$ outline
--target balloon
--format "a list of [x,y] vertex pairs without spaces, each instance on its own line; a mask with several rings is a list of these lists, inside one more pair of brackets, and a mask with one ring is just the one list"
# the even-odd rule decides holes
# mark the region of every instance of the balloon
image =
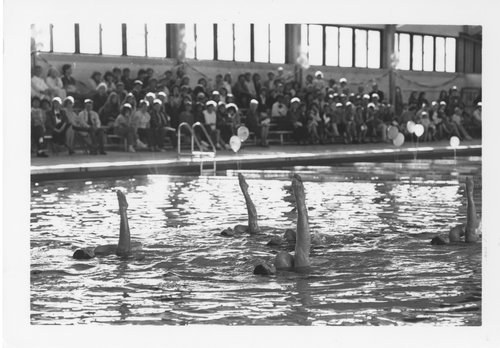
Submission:
[[242,142],[243,142],[248,139],[249,135],[249,131],[247,127],[243,126],[240,126],[237,131],[237,134],[241,141]]
[[414,131],[415,123],[412,121],[408,121],[407,124],[407,129],[409,133],[413,133]]
[[387,129],[388,137],[389,139],[394,140],[399,133],[398,128],[394,126],[389,126],[388,131]]
[[393,139],[393,144],[397,147],[399,147],[403,145],[405,139],[403,134],[398,132],[397,136]]
[[424,133],[424,129],[423,125],[419,124],[416,124],[414,127],[414,132],[417,137],[419,137]]
[[301,52],[297,59],[297,64],[299,64],[302,68],[308,70],[310,66],[309,62],[307,58],[307,54],[303,52]]
[[237,136],[232,136],[230,139],[230,146],[231,148],[235,153],[238,152],[241,146],[241,141],[239,137]]
[[453,135],[450,139],[450,146],[454,148],[457,148],[460,144],[460,139],[458,137],[454,136]]

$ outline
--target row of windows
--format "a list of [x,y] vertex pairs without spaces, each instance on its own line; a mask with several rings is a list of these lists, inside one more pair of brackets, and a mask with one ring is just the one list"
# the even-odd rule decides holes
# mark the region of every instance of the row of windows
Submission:
[[[77,53],[158,57],[167,57],[168,35],[167,25],[162,23],[140,24],[93,24],[83,23],[78,25],[57,23],[48,25],[33,25],[33,35],[39,45],[39,50],[46,52]],[[186,24],[181,32],[186,57],[196,59],[239,61],[246,62],[285,63],[285,26],[273,24],[243,24],[221,23],[219,24]],[[306,54],[310,65],[371,68],[381,68],[381,31],[329,25],[303,24],[301,28],[301,51]],[[455,72],[456,38],[404,33],[395,33],[395,50],[397,54],[396,68],[404,70]]]

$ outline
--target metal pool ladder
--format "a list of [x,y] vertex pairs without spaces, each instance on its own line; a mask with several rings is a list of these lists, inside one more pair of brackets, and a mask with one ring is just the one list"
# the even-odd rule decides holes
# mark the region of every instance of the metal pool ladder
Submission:
[[[213,165],[213,175],[216,175],[216,148],[213,143],[204,126],[199,122],[194,123],[192,127],[187,122],[183,122],[178,126],[177,135],[177,158],[179,159],[183,156],[190,156],[192,160],[197,158],[200,162],[200,175],[203,175],[208,171],[204,171],[203,167],[204,159],[212,159]],[[191,152],[182,152],[181,145],[181,131],[183,127],[187,128],[191,136]],[[198,127],[201,129],[208,141],[212,151],[204,151],[204,148],[197,137],[194,131]],[[199,151],[194,151],[194,146],[195,142],[198,147]]]

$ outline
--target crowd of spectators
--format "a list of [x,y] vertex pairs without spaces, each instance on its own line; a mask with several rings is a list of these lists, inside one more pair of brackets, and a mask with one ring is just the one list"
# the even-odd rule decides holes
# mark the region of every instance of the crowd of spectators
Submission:
[[105,154],[106,135],[113,134],[126,140],[127,150],[131,152],[138,150],[165,151],[168,137],[171,149],[177,147],[177,129],[181,123],[193,124],[199,122],[205,126],[209,139],[202,133],[197,133],[202,145],[207,147],[210,140],[218,149],[229,148],[229,140],[241,125],[245,125],[258,139],[261,146],[267,147],[270,130],[286,132],[299,144],[320,144],[338,141],[346,143],[388,142],[387,128],[395,125],[406,137],[411,137],[406,128],[407,121],[422,124],[425,130],[421,140],[426,141],[444,139],[454,135],[462,139],[471,139],[467,129],[481,130],[481,103],[477,100],[473,115],[464,114],[460,94],[455,86],[448,92],[442,91],[438,99],[429,103],[424,92],[412,92],[407,103],[404,103],[400,87],[396,87],[394,106],[388,103],[386,95],[374,81],[370,91],[359,85],[354,89],[345,78],[325,80],[322,71],[306,76],[304,84],[300,84],[293,73],[288,73],[282,68],[268,72],[265,80],[257,73],[240,74],[233,80],[231,73],[217,74],[213,80],[202,77],[198,79],[194,88],[183,64],[156,77],[153,69],[140,69],[134,78],[129,68],[114,68],[110,71],[93,73],[87,81],[76,81],[72,76],[73,65],[65,64],[60,72],[51,66],[44,79],[42,66],[35,66],[32,79],[32,107],[31,111],[32,135],[38,156],[45,157],[44,135],[51,135],[54,143],[66,146],[70,154],[74,153],[74,144],[78,143],[92,154]]

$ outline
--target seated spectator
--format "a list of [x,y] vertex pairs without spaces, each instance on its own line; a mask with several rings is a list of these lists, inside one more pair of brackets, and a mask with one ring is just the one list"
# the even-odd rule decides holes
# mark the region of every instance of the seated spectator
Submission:
[[335,136],[341,136],[345,138],[346,129],[345,120],[345,108],[343,103],[340,102],[335,104],[335,108],[333,109],[332,126],[333,127]]
[[187,98],[183,100],[182,110],[179,115],[179,124],[186,123],[191,126],[194,124],[194,117],[192,111],[192,102]]
[[[202,111],[204,119],[202,123],[204,126],[212,142],[217,149],[221,149],[220,142],[220,133],[217,127],[217,115],[216,110],[217,104],[211,100],[206,102],[206,109]],[[209,139],[204,139],[207,140]]]
[[132,113],[135,113],[136,108],[137,110],[137,105],[135,96],[131,93],[128,93],[124,100],[121,102],[121,106],[126,103],[130,104],[132,109]]
[[116,88],[115,92],[116,92],[119,98],[120,103],[121,103],[125,100],[128,93],[129,92],[125,90],[125,86],[123,82],[120,81],[116,83]]
[[232,135],[236,135],[237,134],[237,130],[241,125],[241,117],[237,105],[233,103],[228,103],[230,104],[226,104],[226,108],[228,116],[228,123],[231,124],[232,128]]
[[367,125],[366,124],[364,112],[364,108],[362,106],[358,106],[355,111],[354,118],[354,122],[356,126],[357,138],[357,142],[360,143],[365,143],[366,141],[366,137],[368,129]]
[[131,73],[129,68],[124,68],[122,72],[121,80],[124,84],[124,86],[125,90],[130,91],[132,90],[134,85],[133,81],[130,76],[130,72]]
[[120,137],[126,140],[128,148],[128,152],[135,152],[134,146],[136,143],[136,126],[134,123],[135,120],[132,115],[132,108],[130,104],[126,103],[122,107],[119,114],[116,118],[114,122],[114,133]]
[[319,112],[317,103],[313,103],[309,111],[307,120],[307,124],[306,124],[308,132],[310,136],[310,143],[315,144],[319,143],[320,139],[319,133],[319,129],[321,126],[321,118]]
[[153,100],[153,107],[150,112],[151,119],[150,120],[150,126],[152,134],[151,138],[152,142],[152,147],[153,151],[165,151],[164,147],[165,145],[165,137],[168,135],[174,148],[176,147],[175,130],[170,125],[170,121],[167,117],[162,110],[162,102],[158,99]]
[[71,124],[66,114],[65,110],[62,109],[62,101],[60,97],[55,97],[52,101],[52,106],[50,110],[46,113],[47,118],[45,123],[46,127],[46,133],[51,135],[53,144],[62,145],[68,149],[69,155],[74,154],[73,146],[74,138],[74,132]]
[[63,86],[62,80],[59,76],[59,72],[54,67],[50,67],[48,71],[48,75],[46,79],[46,83],[50,90],[53,97],[58,97],[64,99],[66,96],[66,92]]
[[217,104],[219,103],[220,99],[220,95],[219,91],[215,90],[213,90],[211,95],[210,100],[212,100]]
[[220,133],[220,141],[224,148],[230,150],[229,142],[231,137],[233,134],[232,121],[229,117],[226,108],[226,104],[222,101],[218,103],[217,112],[217,127]]
[[115,123],[116,117],[120,114],[121,108],[119,101],[118,94],[115,92],[111,92],[108,97],[105,103],[98,111],[98,112],[102,126],[112,131],[113,126]]
[[323,74],[321,71],[317,71],[315,74],[315,78],[313,82],[314,89],[317,91],[325,93],[326,84],[325,80],[323,78]]
[[78,95],[77,94],[77,90],[76,81],[72,76],[72,71],[73,73],[72,66],[69,64],[64,64],[62,67],[62,75],[63,75],[61,79],[63,84],[63,88],[65,89],[67,95],[74,96]]
[[412,105],[415,107],[416,110],[418,107],[418,102],[417,93],[416,91],[412,91],[408,100],[408,105],[409,109]]
[[45,152],[44,133],[45,135],[45,120],[42,109],[40,107],[40,103],[41,101],[39,97],[36,96],[32,98],[31,107],[31,133],[32,143],[36,148],[36,153],[37,157],[49,157]]
[[259,112],[258,108],[259,102],[255,99],[250,100],[250,107],[247,113],[245,121],[245,125],[250,131],[255,133],[260,139],[260,145],[264,147],[268,147],[267,139],[269,131],[270,118],[266,112]]
[[473,116],[472,121],[473,121],[473,125],[481,127],[482,123],[482,102],[478,102],[473,112]]
[[224,86],[223,75],[221,74],[217,74],[215,78],[213,89],[215,91],[219,91],[220,93],[221,88],[225,87]]
[[396,87],[395,90],[394,102],[395,110],[395,116],[399,118],[401,115],[403,111],[403,103],[404,105],[401,89],[400,87]]
[[465,129],[463,125],[462,116],[463,112],[462,111],[459,107],[455,107],[454,112],[451,118],[452,123],[457,130],[460,138],[463,139],[470,140],[472,139],[468,133]]
[[153,151],[152,144],[153,142],[151,137],[152,135],[150,129],[150,121],[151,117],[148,112],[149,104],[146,100],[140,100],[138,108],[134,115],[134,123],[137,127],[137,131],[136,138],[137,138],[136,145],[138,149],[148,148]]
[[345,130],[344,137],[345,143],[350,143],[354,142],[357,136],[356,125],[354,121],[354,106],[351,102],[347,102],[346,105],[344,114],[344,118]]
[[321,144],[325,143],[329,141],[333,142],[334,132],[332,123],[332,119],[333,111],[329,103],[323,105],[322,113],[321,118],[321,123],[324,125],[319,129],[320,141]]
[[90,154],[96,155],[99,150],[100,155],[101,154],[105,155],[107,153],[104,150],[105,138],[105,134],[104,130],[101,126],[101,124],[99,116],[96,112],[92,110],[93,106],[93,101],[90,99],[86,99],[84,102],[84,108],[78,115],[73,126],[74,130],[83,135],[87,134],[90,138]]
[[[142,90],[143,82],[139,80],[135,80],[133,84],[133,88],[130,93],[132,93],[136,101],[137,102],[144,98],[142,98]],[[152,106],[151,104],[150,106]]]
[[100,83],[97,87],[97,92],[92,98],[93,102],[94,111],[99,112],[100,108],[105,104],[108,99],[107,87],[105,83]]
[[240,74],[236,83],[233,87],[233,93],[236,99],[236,104],[240,106],[241,107],[248,107],[251,96],[250,92],[248,89],[246,78],[244,74]]
[[150,80],[153,78],[154,74],[154,70],[151,68],[147,68],[146,71],[146,76],[145,76],[143,81],[145,85],[148,85]]
[[103,81],[106,85],[107,89],[107,93],[110,93],[116,90],[116,86],[114,82],[114,76],[112,72],[110,71],[106,71],[104,75]]
[[232,94],[232,77],[230,73],[227,73],[224,75],[223,86],[226,90],[228,94]]
[[272,72],[268,72],[267,77],[268,75],[268,79],[264,82],[263,86],[266,87],[269,92],[271,92],[273,91],[275,87],[274,82],[275,78],[275,74]]
[[307,142],[308,134],[304,116],[300,107],[300,99],[296,97],[292,98],[290,108],[287,113],[288,129],[292,130],[294,138],[298,144],[305,143]]
[[50,97],[52,93],[49,87],[45,81],[42,76],[43,70],[41,66],[37,65],[34,69],[33,75],[31,79],[31,96],[40,99],[45,96]]
[[431,141],[435,139],[436,128],[432,121],[431,120],[428,113],[425,111],[421,113],[421,118],[420,122],[424,128],[424,133],[422,136],[422,141]]
[[113,81],[115,85],[119,82],[121,82],[122,72],[120,68],[116,67],[115,66],[112,70],[113,77]]
[[102,75],[100,72],[96,71],[92,73],[91,77],[88,81],[87,86],[91,91],[92,92],[97,92],[97,89],[100,84],[101,84],[102,80]]
[[367,114],[366,123],[368,127],[368,134],[372,139],[372,141],[380,141],[385,142],[387,139],[387,126],[383,123],[378,110],[375,110],[375,105],[371,102],[368,106]]
[[[342,78],[339,80],[340,86],[340,92],[346,94],[346,95],[350,95],[350,91],[347,85],[347,80],[346,78]],[[361,93],[361,94],[361,97],[364,89],[361,85],[360,88],[361,86],[361,92],[360,91],[358,87],[358,93]]]
[[288,122],[286,117],[288,112],[288,109],[284,102],[284,96],[280,94],[280,95],[277,96],[277,101],[272,105],[271,112],[271,116],[274,123],[277,123],[279,128],[283,130],[288,128],[287,127]]
[[252,80],[255,91],[255,97],[259,95],[260,93],[260,91],[263,86],[262,87],[261,77],[258,73],[254,73],[252,76]]

